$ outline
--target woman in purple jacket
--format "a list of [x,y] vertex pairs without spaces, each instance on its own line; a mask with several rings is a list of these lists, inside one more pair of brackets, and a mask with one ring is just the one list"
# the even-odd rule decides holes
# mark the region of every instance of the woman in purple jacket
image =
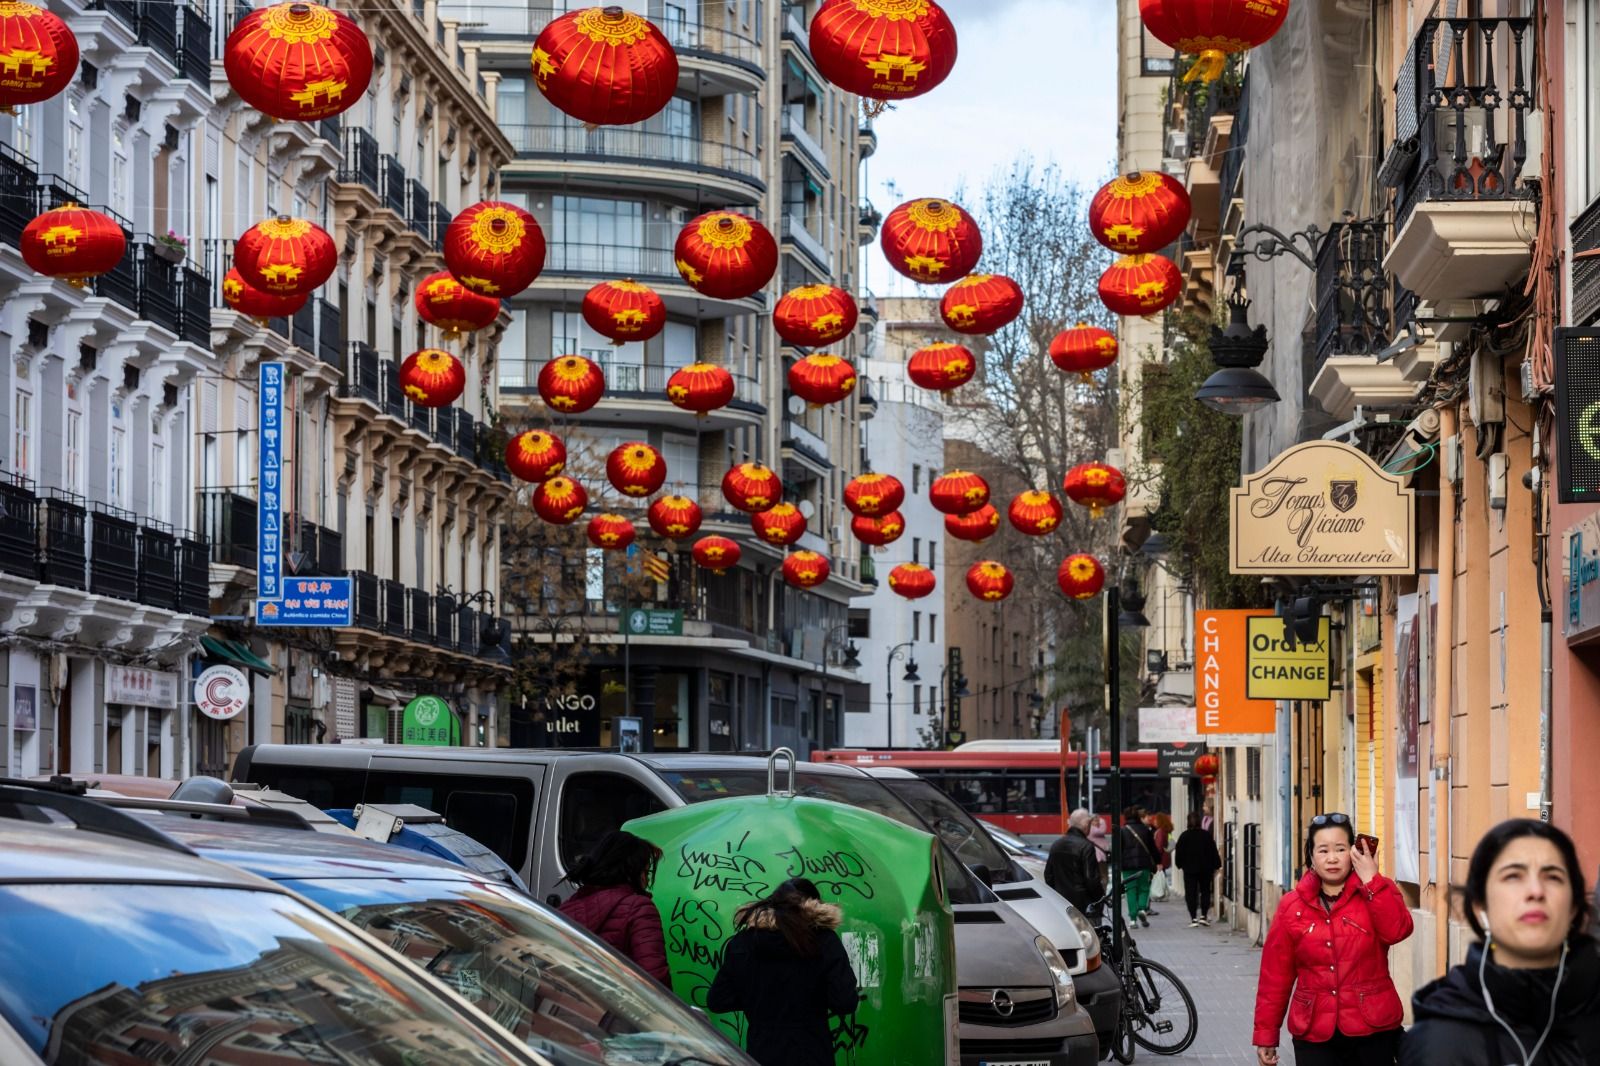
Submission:
[[662,851],[658,847],[628,832],[619,830],[608,833],[592,850],[575,861],[565,879],[579,890],[559,907],[561,912],[617,950],[665,985],[671,982],[665,951],[662,921],[649,892]]

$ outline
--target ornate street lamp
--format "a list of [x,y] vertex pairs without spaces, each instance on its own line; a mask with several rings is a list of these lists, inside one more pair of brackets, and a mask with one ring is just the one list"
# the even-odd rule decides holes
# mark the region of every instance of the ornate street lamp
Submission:
[[1213,409],[1229,415],[1245,415],[1282,399],[1271,382],[1256,369],[1263,361],[1269,343],[1265,326],[1250,327],[1247,316],[1250,301],[1243,294],[1241,283],[1227,300],[1232,315],[1228,328],[1222,330],[1213,325],[1210,332],[1210,350],[1218,370],[1209,377],[1196,394],[1196,398]]

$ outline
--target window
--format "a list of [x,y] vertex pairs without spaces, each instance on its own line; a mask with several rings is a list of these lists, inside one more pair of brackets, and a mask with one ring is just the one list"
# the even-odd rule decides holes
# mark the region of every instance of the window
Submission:
[[1246,749],[1247,769],[1247,798],[1254,800],[1262,798],[1262,749],[1258,747],[1251,747]]
[[19,389],[14,395],[14,414],[13,419],[14,435],[12,461],[14,473],[27,477],[31,472],[31,394]]
[[363,799],[378,803],[411,803],[442,814],[450,827],[472,837],[494,851],[519,874],[526,866],[530,824],[535,799],[533,783],[524,777],[430,773],[419,762],[411,770],[373,771],[369,773]]
[[527,123],[527,80],[519,77],[502,77],[497,89],[496,106],[496,120],[517,147],[530,147],[525,140],[518,139]]
[[913,463],[912,472],[912,481],[911,490],[912,494],[916,494],[920,492],[921,486],[922,466]]
[[928,547],[928,567],[935,570],[937,566],[937,550],[938,546],[936,541],[930,539]]
[[914,537],[912,543],[912,563],[920,563],[920,559],[921,539]]
[[1021,636],[1019,632],[1013,631],[1011,638],[1012,666],[1020,666]]
[[166,488],[166,461],[164,444],[157,441],[152,443],[149,486],[150,497],[148,510],[151,517],[160,522],[168,522],[168,504]]
[[510,313],[510,322],[500,342],[497,361],[500,386],[510,388],[528,387],[527,312],[525,308],[513,308]]
[[643,266],[641,250],[644,244],[644,206],[642,202],[588,197],[554,196],[551,201],[552,227],[551,250],[558,250],[568,258],[565,265],[568,269],[611,274],[641,272]]
[[[79,495],[83,495],[81,476],[82,442],[82,412],[69,408],[66,416],[64,484],[67,491]],[[206,439],[215,442],[214,436]]]
[[913,692],[913,715],[921,716],[922,710],[922,685],[916,684],[912,686]]
[[938,618],[937,614],[930,613],[928,617],[928,640],[936,644],[938,640],[937,631]]
[[30,157],[34,156],[33,108],[20,108],[12,117],[12,133],[16,148],[22,154]]
[[912,631],[912,639],[915,641],[921,639],[921,619],[922,615],[920,611],[912,611],[913,624]]
[[614,773],[592,772],[573,775],[563,784],[560,799],[559,855],[564,868],[570,868],[575,859],[597,844],[605,834],[621,827],[625,822],[664,810],[666,806],[642,785],[630,778]]

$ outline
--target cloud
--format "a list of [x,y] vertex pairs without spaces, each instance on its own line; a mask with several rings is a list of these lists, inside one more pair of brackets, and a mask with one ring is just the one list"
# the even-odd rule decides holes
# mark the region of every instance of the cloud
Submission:
[[[880,149],[866,167],[865,194],[885,213],[901,200],[922,196],[950,196],[964,183],[970,198],[996,172],[1005,170],[1018,156],[1031,155],[1039,164],[1057,163],[1069,178],[1091,186],[1103,180],[1116,158],[1116,5],[1097,0],[954,0],[944,5],[963,28],[962,17],[981,19],[983,31],[962,33],[958,63],[949,78],[931,93],[902,103],[876,121]],[[866,281],[880,294],[914,289],[909,282],[891,273],[874,243],[869,254]],[[885,187],[888,181],[898,187],[898,198]]]

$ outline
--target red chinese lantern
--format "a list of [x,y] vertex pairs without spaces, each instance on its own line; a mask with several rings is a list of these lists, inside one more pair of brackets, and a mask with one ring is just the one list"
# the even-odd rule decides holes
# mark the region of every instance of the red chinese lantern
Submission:
[[788,383],[790,391],[807,401],[810,406],[817,407],[842,401],[854,390],[857,382],[856,370],[851,364],[837,355],[814,353],[796,361],[788,370]]
[[1093,373],[1115,364],[1118,356],[1118,344],[1114,335],[1103,329],[1080,322],[1075,327],[1058,333],[1049,346],[1049,356],[1058,368],[1069,373],[1078,373],[1085,384],[1093,383]]
[[495,322],[501,310],[500,300],[470,291],[448,272],[442,271],[428,275],[419,285],[413,300],[419,316],[424,321],[445,331],[446,337],[452,339],[462,334],[487,328]]
[[981,508],[966,515],[947,514],[944,521],[947,534],[957,539],[969,542],[980,542],[985,540],[996,532],[1000,523],[1000,514],[992,504],[987,504]]
[[666,495],[655,500],[648,509],[647,516],[650,527],[657,535],[669,540],[680,540],[694,535],[700,528],[703,517],[701,509],[694,500],[678,495]]
[[81,287],[89,280],[111,271],[121,262],[126,250],[126,235],[120,226],[107,215],[75,204],[67,204],[44,212],[30,221],[23,231],[20,250],[27,265],[38,273],[63,280],[75,287]]
[[80,51],[75,35],[61,18],[31,3],[0,2],[0,112],[12,113],[15,107],[43,102],[55,96],[68,86],[79,72]]
[[725,475],[722,482],[722,489],[725,499],[737,510],[752,514],[767,510],[782,499],[783,489],[780,479],[769,467],[758,463],[743,463],[734,466]]
[[929,487],[929,500],[935,509],[947,515],[965,515],[980,510],[988,503],[990,495],[989,487],[983,478],[974,473],[956,470],[935,479]]
[[855,300],[844,290],[830,285],[804,285],[791,290],[779,299],[772,316],[776,331],[785,342],[798,347],[809,348],[824,347],[848,335],[855,329],[860,314]]
[[847,484],[843,493],[843,502],[853,515],[872,517],[886,515],[897,510],[904,501],[906,496],[903,484],[891,475],[870,472],[859,475]]
[[736,542],[726,537],[712,535],[700,539],[693,545],[692,554],[696,563],[702,567],[711,570],[714,574],[721,575],[738,564],[743,552]]
[[867,545],[881,547],[894,543],[904,534],[905,521],[900,512],[894,511],[880,517],[864,515],[855,515],[851,522],[851,532],[858,540]]
[[1089,508],[1092,519],[1101,518],[1104,509],[1120,502],[1126,494],[1126,484],[1124,476],[1117,468],[1097,462],[1082,463],[1069,470],[1064,480],[1064,491],[1073,501]]
[[1289,7],[1289,0],[1209,0],[1200,4],[1193,0],[1140,0],[1140,14],[1146,28],[1158,39],[1179,51],[1197,54],[1197,61],[1182,80],[1215,81],[1224,72],[1227,55],[1260,46],[1272,38],[1282,26]]
[[679,273],[692,288],[706,296],[727,300],[745,299],[761,290],[775,274],[778,261],[778,247],[770,232],[754,218],[731,211],[716,211],[698,216],[684,226],[675,242],[675,261]]
[[1014,321],[1021,313],[1024,302],[1022,291],[1015,281],[1002,275],[972,274],[955,283],[943,296],[940,307],[941,315],[947,326],[958,333],[988,336]]
[[452,219],[445,233],[443,254],[447,270],[469,289],[484,296],[508,298],[524,290],[537,278],[545,263],[546,243],[541,228],[532,215],[518,205],[497,201],[482,201],[465,209]]
[[826,581],[830,573],[830,564],[826,557],[816,552],[803,550],[791,553],[784,560],[782,569],[786,582],[792,586],[804,589],[814,588]]
[[627,442],[614,449],[607,459],[607,478],[619,492],[630,497],[641,498],[656,492],[664,483],[668,472],[665,461],[657,449],[644,442]]
[[1215,777],[1220,771],[1220,759],[1215,753],[1205,753],[1196,758],[1194,764],[1194,773],[1204,777]]
[[602,513],[591,518],[586,527],[586,535],[589,542],[598,548],[606,550],[625,550],[635,541],[636,533],[634,525],[626,516],[614,513]]
[[804,516],[794,504],[780,503],[767,510],[751,515],[751,527],[758,537],[767,543],[784,546],[792,545],[798,542],[807,530],[807,523]]
[[505,457],[507,467],[513,475],[524,481],[536,483],[545,481],[556,476],[566,467],[567,451],[563,441],[551,433],[541,430],[528,430],[516,435],[508,442]]
[[276,119],[312,122],[339,114],[363,100],[375,66],[372,48],[364,31],[349,16],[319,4],[298,0],[257,9],[240,21],[225,42],[223,61],[229,84],[249,106]]
[[594,546],[609,552],[624,552],[632,544],[637,533],[634,529],[634,523],[627,521],[627,515],[615,514],[597,514],[589,520],[589,525],[583,533]]
[[878,102],[869,112],[879,114],[889,103],[925,94],[944,81],[953,68],[957,54],[957,36],[951,20],[934,0],[824,0],[810,24],[809,49],[823,77],[846,91]]
[[883,223],[880,242],[884,254],[891,267],[908,278],[924,284],[948,283],[971,273],[980,259],[983,247],[981,232],[972,216],[954,203],[935,197],[906,202],[891,210]]
[[1177,266],[1169,259],[1160,254],[1128,255],[1118,260],[1104,272],[1098,284],[1098,292],[1104,305],[1116,314],[1128,316],[1148,316],[1159,312],[1174,303],[1182,294],[1183,278]]
[[888,577],[888,583],[891,590],[907,599],[916,600],[931,594],[937,585],[935,573],[927,567],[916,563],[903,563],[893,568]]
[[1181,183],[1163,172],[1152,170],[1121,175],[1104,185],[1093,198],[1089,210],[1091,234],[1104,246],[1123,254],[1138,254],[1156,252],[1177,240],[1189,222],[1191,211],[1190,195]]
[[661,31],[648,20],[615,4],[572,11],[553,20],[540,32],[532,52],[532,71],[536,85],[555,108],[591,126],[634,124],[649,118],[665,108],[678,86],[679,66],[676,53]]
[[234,250],[234,265],[247,285],[267,293],[280,296],[307,295],[331,278],[337,265],[338,251],[327,231],[307,220],[280,215],[259,223],[247,230],[236,243]]
[[1059,527],[1064,513],[1061,503],[1049,492],[1030,490],[1019,494],[1013,498],[1008,509],[1008,516],[1012,525],[1022,533],[1032,536],[1042,536],[1050,533]]
[[600,282],[586,293],[581,304],[582,315],[589,326],[615,344],[646,341],[660,333],[666,323],[666,309],[661,297],[650,287],[629,279]]
[[925,389],[938,390],[948,397],[953,390],[971,379],[977,370],[976,360],[971,351],[961,345],[937,341],[914,352],[907,365],[907,373],[913,383]]
[[1015,580],[1008,568],[996,561],[984,560],[973,564],[966,573],[966,584],[973,597],[990,602],[997,602],[1008,597],[1014,589]]
[[588,498],[587,492],[581,484],[564,476],[555,476],[539,484],[532,495],[532,504],[537,514],[548,523],[559,525],[570,524],[582,515],[587,506]]
[[299,311],[309,299],[309,295],[283,297],[263,292],[246,284],[236,268],[230,267],[224,276],[222,294],[225,302],[232,310],[264,322],[269,319],[287,317]]
[[569,415],[587,411],[597,404],[604,393],[605,381],[601,367],[583,356],[568,355],[551,360],[541,369],[538,379],[538,389],[546,404],[553,409]]
[[444,407],[452,403],[461,396],[466,384],[466,370],[461,361],[449,352],[431,348],[414,352],[403,361],[398,371],[399,380],[406,395],[417,405],[428,408]]
[[667,396],[674,405],[703,418],[711,411],[724,407],[734,398],[735,384],[732,374],[725,368],[711,363],[697,362],[676,370],[668,380]]
[[1074,554],[1065,559],[1058,570],[1058,585],[1065,594],[1075,599],[1088,599],[1098,594],[1104,587],[1106,576],[1103,567],[1094,556],[1086,554]]

